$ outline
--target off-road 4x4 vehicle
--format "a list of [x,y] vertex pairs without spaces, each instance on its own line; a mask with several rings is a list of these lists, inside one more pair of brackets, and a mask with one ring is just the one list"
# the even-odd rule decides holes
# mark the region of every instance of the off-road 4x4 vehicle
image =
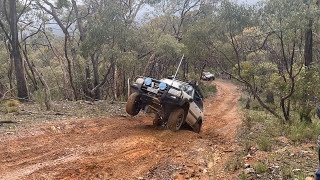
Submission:
[[213,74],[209,72],[203,72],[201,78],[203,80],[208,81],[215,80],[215,78],[214,74]]
[[153,79],[149,77],[138,77],[135,82],[131,86],[134,92],[129,97],[126,106],[126,112],[133,116],[137,115],[142,109],[156,114],[153,123],[156,126],[165,126],[173,131],[178,131],[183,124],[187,124],[192,128],[194,132],[200,133],[203,120],[203,96],[201,91],[197,84],[198,83],[189,83],[171,78],[166,78],[159,80]]

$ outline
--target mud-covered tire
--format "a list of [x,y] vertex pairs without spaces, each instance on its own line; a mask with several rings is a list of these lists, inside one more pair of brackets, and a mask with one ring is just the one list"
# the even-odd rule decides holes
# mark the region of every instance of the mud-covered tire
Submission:
[[182,108],[178,108],[176,109],[170,113],[167,124],[169,130],[170,129],[172,131],[178,131],[182,125],[185,119],[185,113],[183,109]]
[[139,105],[141,95],[139,93],[135,92],[131,94],[128,99],[126,105],[126,112],[130,115],[134,116],[138,114],[141,108]]
[[153,120],[153,126],[158,127],[156,126],[161,126],[162,124],[162,122],[160,116],[157,114],[156,114]]
[[193,126],[194,127],[192,127],[194,132],[196,133],[200,133],[202,126],[202,121],[200,120],[196,122]]

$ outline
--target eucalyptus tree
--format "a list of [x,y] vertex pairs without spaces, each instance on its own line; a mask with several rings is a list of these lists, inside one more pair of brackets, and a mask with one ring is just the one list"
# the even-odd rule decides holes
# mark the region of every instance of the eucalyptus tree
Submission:
[[[164,64],[167,66],[173,66],[177,65],[180,59],[182,53],[188,53],[183,41],[188,41],[188,39],[184,39],[184,37],[190,29],[192,29],[199,19],[201,19],[204,14],[203,11],[209,11],[214,5],[218,1],[192,0],[176,0],[172,1],[164,0],[154,5],[155,10],[154,17],[144,26],[145,30],[150,32],[154,36],[148,40],[155,43],[149,43],[150,54],[147,65],[144,69],[144,74],[150,74],[154,68],[157,69],[155,65]],[[189,72],[189,63],[192,52],[184,59],[182,66],[183,73],[181,77],[186,78]],[[175,53],[172,53],[172,51],[165,51],[159,50],[158,42],[164,41],[162,40],[166,40],[168,44]],[[166,74],[172,70],[169,68],[165,68],[164,71],[159,71]],[[174,37],[177,42],[169,41],[169,37]],[[198,59],[198,62],[192,65],[196,65],[201,63],[200,59]]]
[[166,27],[175,38],[179,41],[183,40],[183,35],[187,25],[191,23],[192,23],[192,21],[196,19],[196,16],[198,16],[200,11],[199,12],[200,7],[205,6],[203,5],[210,4],[215,2],[217,1],[210,1],[210,3],[208,1],[204,0],[163,0],[161,1],[155,5],[156,11],[156,16],[162,16],[166,18]]
[[[291,118],[290,113],[292,109],[292,99],[296,89],[296,82],[299,78],[304,65],[303,50],[304,41],[302,41],[304,37],[303,33],[307,26],[306,9],[303,0],[294,1],[284,0],[270,0],[265,2],[258,8],[253,6],[241,5],[228,1],[224,1],[217,7],[217,11],[205,20],[200,23],[189,34],[193,38],[204,44],[212,58],[223,72],[228,74],[244,84],[252,95],[260,104],[264,108],[272,114],[285,122],[289,122]],[[278,106],[281,110],[280,112],[271,105],[265,102],[262,97],[269,89],[277,96],[278,102]]]
[[10,57],[11,57],[14,63],[17,90],[18,94],[18,98],[21,100],[28,100],[29,98],[27,83],[25,75],[25,71],[22,58],[21,56],[21,52],[19,44],[19,39],[18,32],[19,34],[18,24],[19,20],[24,12],[25,12],[31,3],[28,3],[31,1],[26,1],[24,5],[18,2],[18,6],[16,1],[10,1],[8,2],[5,0],[0,1],[1,5],[0,14],[0,26],[8,44],[9,44],[8,49],[10,53]]
[[[74,67],[73,65],[78,63],[77,61],[77,57],[75,43],[74,41],[75,37],[73,37],[71,33],[72,31],[70,30],[72,25],[76,20],[72,16],[74,9],[70,2],[67,0],[59,0],[55,2],[52,2],[45,0],[41,1],[37,1],[37,5],[52,17],[57,24],[60,28],[64,35],[64,56],[67,62],[67,66],[69,81],[69,83],[72,89],[74,98],[75,100],[79,99],[79,90],[76,86],[74,80]],[[71,49],[67,48],[71,46]],[[71,54],[72,57],[70,57],[70,52]]]
[[304,3],[306,4],[307,14],[308,23],[305,30],[305,39],[304,52],[305,66],[310,67],[313,61],[313,38],[313,31],[315,23],[313,22],[317,21],[318,17],[317,17],[319,13],[318,12],[320,8],[320,1],[318,0],[315,1],[311,0],[305,0]]
[[[93,77],[93,84],[88,86],[89,92],[97,97],[100,97],[100,88],[107,85],[109,86],[108,90],[112,92],[112,97],[116,99],[123,93],[121,93],[125,88],[126,84],[124,79],[129,78],[125,75],[130,73],[124,73],[128,66],[132,66],[132,62],[137,59],[138,53],[135,49],[138,45],[137,41],[142,38],[138,34],[138,25],[136,19],[137,14],[146,3],[156,3],[156,1],[147,1],[143,0],[129,1],[126,0],[116,1],[109,0],[105,1],[91,1],[89,0],[84,2],[88,6],[90,5],[91,16],[86,19],[87,39],[81,44],[81,55],[85,58],[89,58],[91,62],[87,61],[86,70],[88,77],[90,77],[90,65],[92,65]],[[102,80],[99,78],[102,74]],[[92,78],[86,78],[90,80]]]

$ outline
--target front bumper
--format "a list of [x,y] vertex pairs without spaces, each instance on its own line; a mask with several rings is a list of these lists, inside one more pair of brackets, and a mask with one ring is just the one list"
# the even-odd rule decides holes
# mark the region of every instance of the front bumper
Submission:
[[164,108],[164,106],[171,105],[180,105],[182,100],[181,97],[182,96],[178,97],[169,93],[170,87],[163,91],[158,90],[157,92],[153,91],[152,89],[148,89],[148,87],[144,86],[143,85],[139,87],[139,86],[134,84],[134,85],[131,86],[134,91],[139,92],[140,95],[141,93],[141,97],[140,99],[142,103],[144,106],[149,105],[151,105],[154,109],[158,109],[159,110]]

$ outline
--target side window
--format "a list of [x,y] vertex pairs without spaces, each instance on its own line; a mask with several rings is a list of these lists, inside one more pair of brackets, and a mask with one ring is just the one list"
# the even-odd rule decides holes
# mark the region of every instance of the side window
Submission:
[[184,86],[184,91],[189,95],[192,97],[193,95],[194,90],[192,86],[186,85],[188,86]]
[[203,110],[203,102],[201,97],[198,91],[195,91],[194,96],[194,101],[201,110]]

